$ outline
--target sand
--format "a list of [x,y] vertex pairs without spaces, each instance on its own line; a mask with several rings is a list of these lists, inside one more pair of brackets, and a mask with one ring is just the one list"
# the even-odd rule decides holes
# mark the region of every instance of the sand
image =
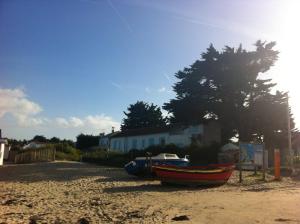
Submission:
[[162,186],[158,180],[144,180],[129,176],[122,169],[105,167],[75,162],[53,162],[47,163],[16,165],[7,165],[0,168],[0,223],[122,223],[244,223],[300,223],[300,181],[286,178],[281,181],[272,181],[269,175],[266,183],[259,182],[259,177],[251,177],[252,173],[247,173],[244,184],[239,184],[237,179],[238,173],[234,173],[228,184],[214,188],[200,188],[168,186]]

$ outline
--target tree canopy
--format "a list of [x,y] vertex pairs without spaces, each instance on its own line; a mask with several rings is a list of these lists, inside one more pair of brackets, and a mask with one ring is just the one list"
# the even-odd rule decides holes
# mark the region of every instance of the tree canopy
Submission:
[[176,98],[165,104],[163,108],[173,115],[170,122],[182,122],[186,123],[203,122],[210,120],[218,120],[222,128],[222,138],[224,143],[234,136],[238,136],[240,141],[250,141],[256,138],[271,138],[278,133],[286,130],[286,94],[278,91],[275,94],[270,91],[276,84],[270,79],[263,78],[264,74],[273,66],[278,57],[278,51],[274,50],[275,42],[267,42],[256,41],[255,46],[256,50],[250,51],[243,49],[241,44],[237,49],[227,46],[221,51],[217,51],[212,44],[207,48],[206,52],[202,53],[200,60],[197,60],[189,67],[177,72],[175,76],[180,80],[173,86],[176,93]]
[[31,141],[35,141],[43,143],[45,143],[49,140],[47,138],[42,135],[36,135],[36,137],[35,135]]
[[99,136],[89,135],[81,134],[76,137],[77,138],[76,143],[76,147],[81,150],[85,150],[91,148],[89,147],[98,146],[99,144]]
[[161,127],[166,125],[166,120],[162,115],[161,108],[153,104],[149,104],[145,102],[141,101],[138,101],[134,104],[132,104],[127,108],[128,112],[123,111],[126,116],[123,120],[121,127],[122,131],[130,129],[142,128],[147,127]]

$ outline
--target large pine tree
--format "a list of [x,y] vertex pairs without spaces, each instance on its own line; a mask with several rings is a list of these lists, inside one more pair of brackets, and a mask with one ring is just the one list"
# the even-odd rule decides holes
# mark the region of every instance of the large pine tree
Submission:
[[166,125],[166,119],[163,118],[162,113],[160,107],[157,106],[153,104],[149,104],[145,102],[141,101],[138,101],[134,104],[132,104],[127,108],[128,112],[123,113],[127,116],[123,120],[121,127],[121,131],[132,129],[142,128],[153,127],[162,127]]
[[202,55],[201,59],[196,61],[189,67],[178,72],[176,76],[179,80],[174,87],[176,94],[176,98],[165,104],[163,108],[173,114],[171,121],[175,123],[180,122],[189,123],[200,122],[204,122],[208,120],[218,120],[222,128],[222,138],[224,142],[234,136],[238,136],[241,141],[250,141],[256,139],[271,138],[278,133],[286,131],[286,98],[284,93],[280,92],[272,95],[271,90],[276,84],[270,79],[264,79],[263,76],[277,60],[278,52],[274,50],[275,42],[268,43],[257,41],[255,45],[256,49],[253,51],[247,51],[240,45],[237,49],[226,46],[223,51],[217,51],[212,44]]

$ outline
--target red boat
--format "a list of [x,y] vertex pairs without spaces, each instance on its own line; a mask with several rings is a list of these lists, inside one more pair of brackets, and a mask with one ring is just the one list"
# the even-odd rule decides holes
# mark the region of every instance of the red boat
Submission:
[[214,164],[216,165],[202,166],[190,166],[186,167],[170,165],[161,165],[152,167],[157,176],[161,181],[163,183],[167,183],[185,185],[199,186],[200,185],[202,186],[221,185],[226,183],[230,177],[234,169],[234,164]]

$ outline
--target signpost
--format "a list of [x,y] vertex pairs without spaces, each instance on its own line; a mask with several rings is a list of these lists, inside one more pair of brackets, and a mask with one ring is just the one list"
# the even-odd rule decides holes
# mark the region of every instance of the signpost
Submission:
[[239,146],[240,148],[239,164],[239,168],[240,174],[239,181],[242,182],[242,171],[243,169],[250,170],[254,170],[256,175],[256,171],[258,166],[262,168],[263,172],[263,180],[265,180],[265,171],[267,167],[267,162],[266,164],[267,159],[267,155],[265,149],[264,144],[250,143],[246,143],[240,142]]

